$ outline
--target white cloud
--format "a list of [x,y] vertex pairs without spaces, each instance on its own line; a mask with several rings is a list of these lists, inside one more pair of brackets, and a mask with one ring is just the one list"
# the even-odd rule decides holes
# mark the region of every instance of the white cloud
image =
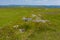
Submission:
[[60,5],[60,0],[0,0],[0,4],[13,4],[26,5]]
[[26,0],[27,5],[28,4],[35,5],[60,5],[60,1],[58,0]]

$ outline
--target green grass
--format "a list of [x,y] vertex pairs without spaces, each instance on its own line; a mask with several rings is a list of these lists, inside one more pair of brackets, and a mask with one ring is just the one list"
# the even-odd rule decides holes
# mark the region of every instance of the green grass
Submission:
[[[45,8],[0,8],[0,40],[60,40],[60,10],[59,12],[60,8],[48,8],[48,10],[45,10]],[[27,23],[22,20],[22,17],[31,17],[32,14],[40,15],[39,14],[43,16],[40,18],[47,20],[51,21],[50,22],[50,25],[49,22],[47,23],[37,23],[31,22],[33,21],[27,22]],[[25,29],[24,33],[22,33],[18,30],[20,29],[22,29],[20,28]],[[19,27],[15,28],[13,26],[15,25],[19,25]],[[40,9],[40,10],[39,11],[39,9]]]

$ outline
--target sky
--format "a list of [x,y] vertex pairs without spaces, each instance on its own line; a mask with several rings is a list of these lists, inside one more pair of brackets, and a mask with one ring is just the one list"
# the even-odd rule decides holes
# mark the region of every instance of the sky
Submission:
[[0,0],[0,5],[60,5],[60,0]]

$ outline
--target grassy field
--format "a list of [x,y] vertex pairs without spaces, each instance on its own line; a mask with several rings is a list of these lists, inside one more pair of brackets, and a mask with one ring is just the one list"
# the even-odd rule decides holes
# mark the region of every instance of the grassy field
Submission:
[[[0,8],[0,40],[60,40],[60,8]],[[41,20],[49,20],[46,22],[41,23],[43,22],[35,22],[37,21],[33,22],[33,20],[34,20],[37,19],[38,21]],[[32,19],[31,21],[25,21],[24,22],[23,17],[29,18],[33,18]],[[34,16],[38,16],[36,17],[32,17],[32,15]]]

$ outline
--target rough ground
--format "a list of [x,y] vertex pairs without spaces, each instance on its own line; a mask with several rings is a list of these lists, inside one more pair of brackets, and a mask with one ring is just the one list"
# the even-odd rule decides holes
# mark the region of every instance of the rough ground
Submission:
[[[0,8],[0,40],[60,40],[60,8],[54,8],[50,9],[52,8],[47,8],[47,11],[46,8]],[[31,17],[32,19],[33,20],[30,19]],[[37,16],[37,17],[36,18],[36,16]],[[23,18],[24,17],[26,18]],[[27,20],[26,21],[26,19],[27,19]],[[46,22],[46,20],[47,20],[47,21]]]

